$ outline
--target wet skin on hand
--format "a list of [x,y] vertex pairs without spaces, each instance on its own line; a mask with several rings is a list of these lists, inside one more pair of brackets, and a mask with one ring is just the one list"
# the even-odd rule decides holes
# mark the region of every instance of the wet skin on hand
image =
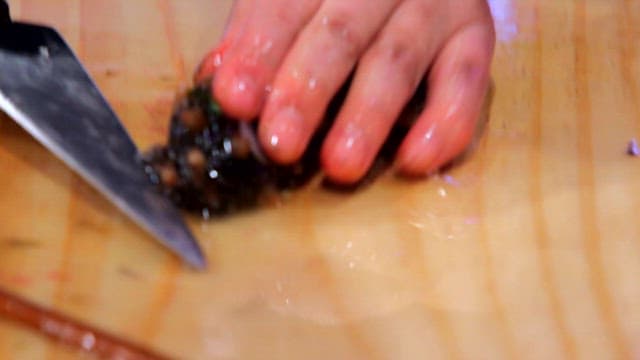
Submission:
[[472,138],[488,86],[495,38],[492,19],[485,0],[466,0],[454,1],[420,0],[237,0],[220,47],[205,58],[198,74],[202,77],[214,75],[213,86],[216,99],[230,116],[248,121],[258,119],[258,134],[262,147],[271,159],[282,164],[292,164],[301,157],[320,123],[331,100],[351,74],[355,74],[348,94],[322,147],[321,158],[325,174],[333,181],[348,184],[357,182],[367,173],[396,120],[422,80],[426,78],[428,89],[425,108],[400,146],[396,155],[396,167],[400,173],[415,176],[429,175],[465,150]]

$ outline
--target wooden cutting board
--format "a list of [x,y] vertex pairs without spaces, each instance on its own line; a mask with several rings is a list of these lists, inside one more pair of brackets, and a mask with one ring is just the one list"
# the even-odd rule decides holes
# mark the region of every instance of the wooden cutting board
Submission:
[[[628,140],[640,133],[640,0],[515,0],[492,0],[499,36],[494,70],[495,92],[490,108],[490,120],[470,158],[443,176],[410,184],[385,175],[367,189],[351,195],[331,193],[311,186],[276,208],[208,222],[189,220],[212,264],[207,273],[192,273],[178,262],[6,117],[0,117],[0,285],[28,298],[165,353],[185,359],[501,359],[505,358],[564,359],[640,358],[640,159],[625,155]],[[54,0],[10,0],[15,18],[51,24],[63,33],[97,81],[138,144],[144,148],[164,139],[172,97],[186,83],[198,61],[220,36],[231,1],[219,0]],[[0,359],[73,358],[78,354],[0,319]]]

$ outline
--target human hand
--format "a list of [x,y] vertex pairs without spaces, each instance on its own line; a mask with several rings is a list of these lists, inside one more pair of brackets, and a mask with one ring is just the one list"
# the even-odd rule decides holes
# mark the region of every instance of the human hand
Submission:
[[486,0],[236,0],[221,47],[207,55],[199,71],[200,78],[215,73],[213,86],[216,99],[230,116],[248,120],[260,117],[258,137],[269,158],[284,165],[299,160],[331,100],[355,68],[355,76],[347,97],[323,145],[321,158],[325,174],[334,181],[347,184],[356,182],[366,174],[395,121],[423,78],[427,75],[428,93],[426,107],[400,146],[396,160],[398,170],[404,174],[418,176],[432,173],[465,150],[472,138],[489,83],[489,74],[495,39],[492,20]]

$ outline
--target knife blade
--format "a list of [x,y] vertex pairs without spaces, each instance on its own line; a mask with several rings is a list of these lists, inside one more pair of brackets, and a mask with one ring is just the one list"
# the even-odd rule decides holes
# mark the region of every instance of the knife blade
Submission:
[[145,173],[136,146],[112,109],[71,49],[54,28],[10,21],[8,4],[0,0],[0,108],[36,139],[100,192],[118,208],[161,243],[188,264],[198,269],[206,268],[206,260],[200,247],[177,210],[169,200],[155,189]]

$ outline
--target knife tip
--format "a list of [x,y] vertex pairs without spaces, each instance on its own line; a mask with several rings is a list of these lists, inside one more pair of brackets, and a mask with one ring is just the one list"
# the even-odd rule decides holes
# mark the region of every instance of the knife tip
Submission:
[[200,252],[198,252],[194,253],[186,254],[183,258],[189,266],[195,270],[199,271],[203,271],[207,270],[208,266],[208,263],[204,255]]
[[202,271],[207,269],[208,263],[203,250],[187,226],[176,213],[165,221],[153,224],[156,226],[149,226],[149,222],[143,223],[152,236],[155,238],[181,260],[183,264],[195,270]]
[[179,237],[180,241],[176,242],[171,242],[169,248],[172,249],[174,254],[176,254],[183,263],[194,270],[199,271],[203,271],[207,269],[208,263],[203,251],[191,233],[185,228],[183,236]]

